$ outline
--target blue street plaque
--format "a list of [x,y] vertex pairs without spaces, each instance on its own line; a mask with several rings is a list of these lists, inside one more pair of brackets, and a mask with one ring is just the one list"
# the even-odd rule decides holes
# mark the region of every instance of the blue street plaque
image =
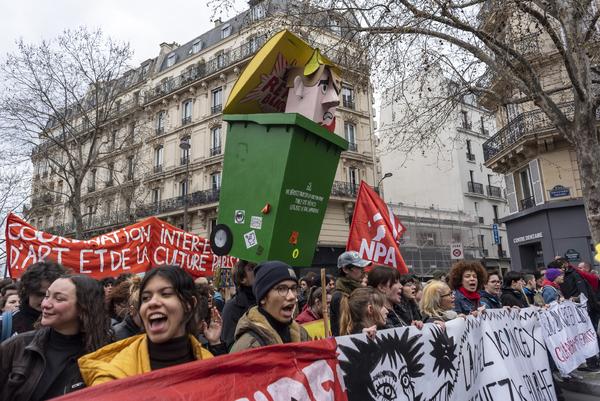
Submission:
[[570,194],[570,189],[561,185],[557,185],[548,191],[551,198],[563,197],[571,195]]
[[498,224],[493,224],[492,227],[493,234],[494,244],[499,244],[500,242],[500,238],[499,233]]

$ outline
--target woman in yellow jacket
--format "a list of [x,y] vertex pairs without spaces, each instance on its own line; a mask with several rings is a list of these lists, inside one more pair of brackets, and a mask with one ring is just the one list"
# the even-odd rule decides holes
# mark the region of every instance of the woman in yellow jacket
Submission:
[[177,266],[162,266],[149,271],[140,284],[139,307],[139,314],[145,330],[145,334],[137,335],[109,345],[82,357],[78,361],[81,373],[86,385],[90,386],[196,360],[211,358],[212,354],[203,348],[196,338],[199,325],[196,319],[197,298],[193,280],[185,271]]

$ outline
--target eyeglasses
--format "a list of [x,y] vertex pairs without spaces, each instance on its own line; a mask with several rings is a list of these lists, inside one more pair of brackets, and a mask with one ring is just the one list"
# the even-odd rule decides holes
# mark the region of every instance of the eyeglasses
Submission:
[[281,297],[283,297],[287,296],[289,291],[291,291],[294,296],[298,296],[298,285],[294,285],[290,287],[289,287],[285,285],[281,285],[274,288]]
[[450,292],[448,293],[440,296],[443,297],[441,298],[449,296],[453,296],[455,294],[452,292]]

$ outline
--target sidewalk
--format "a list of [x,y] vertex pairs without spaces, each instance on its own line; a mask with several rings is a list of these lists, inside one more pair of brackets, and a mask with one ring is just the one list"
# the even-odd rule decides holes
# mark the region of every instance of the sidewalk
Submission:
[[567,381],[562,381],[559,385],[564,389],[574,392],[593,395],[600,397],[600,372],[587,372],[576,370],[570,374],[573,378]]

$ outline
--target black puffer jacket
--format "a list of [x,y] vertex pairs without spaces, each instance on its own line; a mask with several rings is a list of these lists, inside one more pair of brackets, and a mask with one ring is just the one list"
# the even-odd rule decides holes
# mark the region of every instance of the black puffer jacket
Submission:
[[[35,331],[27,332],[10,338],[0,345],[0,388],[1,394],[0,401],[29,401],[41,380],[46,366],[45,350],[50,336],[50,328],[45,327]],[[75,359],[73,364],[62,373],[69,376],[62,382],[66,383],[65,392],[66,393],[85,387]]]
[[252,288],[247,286],[242,286],[236,293],[233,298],[226,302],[222,315],[223,324],[221,336],[221,340],[229,349],[235,341],[235,337],[236,327],[240,319],[252,306],[256,305],[256,301],[252,292]]
[[588,312],[592,320],[592,321],[597,320],[600,314],[600,304],[596,295],[588,281],[583,278],[576,270],[571,267],[566,269],[564,276],[564,280],[562,284],[560,284],[560,289],[565,299],[569,299],[573,297],[579,297],[583,292],[588,300]]
[[502,287],[501,302],[503,306],[510,306],[510,307],[514,306],[522,308],[525,308],[529,306],[525,294],[521,291],[508,287]]
[[417,303],[416,301],[405,299],[403,296],[399,304],[394,305],[394,310],[407,325],[409,325],[414,321],[419,321],[423,319]]

